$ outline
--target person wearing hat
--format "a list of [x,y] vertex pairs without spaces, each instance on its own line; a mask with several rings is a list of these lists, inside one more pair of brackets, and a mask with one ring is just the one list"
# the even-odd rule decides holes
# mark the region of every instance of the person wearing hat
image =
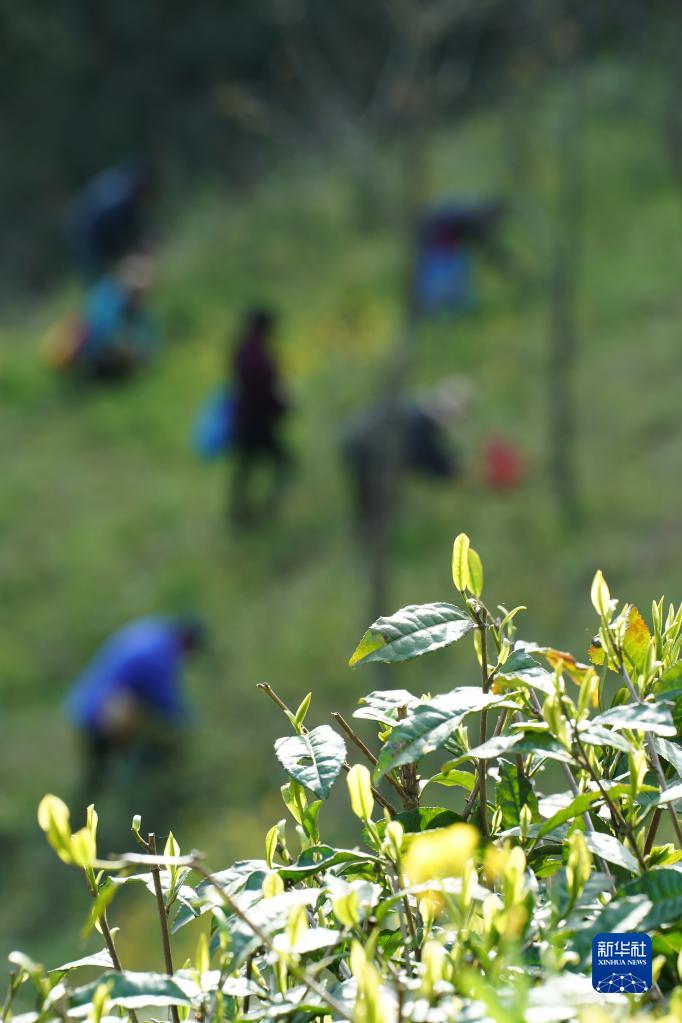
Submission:
[[205,645],[205,634],[201,622],[193,618],[146,617],[127,624],[108,639],[72,685],[65,702],[65,714],[82,735],[86,764],[86,787],[88,799],[100,787],[113,760],[121,753],[149,763],[160,757],[164,744],[160,739],[173,734],[189,718],[189,708],[183,689],[183,670],[186,660]]

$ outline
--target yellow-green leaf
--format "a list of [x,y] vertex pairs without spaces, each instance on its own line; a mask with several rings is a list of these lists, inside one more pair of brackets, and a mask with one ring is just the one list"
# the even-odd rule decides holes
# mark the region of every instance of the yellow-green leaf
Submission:
[[628,614],[628,623],[623,642],[623,649],[626,656],[635,669],[640,672],[645,671],[648,661],[650,647],[652,639],[651,634],[643,618],[636,607],[632,606]]
[[610,610],[610,592],[601,570],[598,570],[595,574],[591,588],[591,600],[594,607],[598,614],[603,617],[608,617]]
[[265,856],[266,862],[269,868],[273,868],[274,859],[276,852],[278,841],[278,825],[274,825],[266,834],[265,845]]
[[87,808],[86,813],[86,825],[92,835],[94,841],[96,841],[98,822],[98,816],[94,804],[90,804]]
[[298,729],[302,726],[304,721],[312,699],[312,692],[309,692],[304,698],[298,708],[294,717],[294,726]]
[[469,562],[470,539],[465,533],[460,533],[456,538],[453,544],[452,561],[452,574],[454,585],[459,591],[472,590],[470,575]]
[[333,912],[340,923],[344,926],[349,928],[354,927],[360,922],[359,905],[359,900],[357,890],[351,890],[333,902]]
[[49,843],[63,862],[72,863],[71,846],[70,813],[65,803],[57,796],[48,793],[41,801],[38,808],[38,824],[45,833]]
[[364,765],[356,764],[349,771],[347,777],[347,783],[350,795],[352,810],[357,817],[365,822],[370,819],[374,808],[374,799],[372,794],[370,773]]
[[471,592],[477,597],[481,596],[483,588],[483,568],[481,559],[478,553],[471,547],[468,553],[468,566]]
[[349,661],[349,666],[352,667],[374,654],[386,645],[386,640],[381,634],[370,629],[364,635]]
[[284,893],[284,882],[278,873],[276,871],[267,874],[262,883],[262,895],[263,899],[268,899]]
[[91,830],[86,826],[72,835],[70,843],[70,850],[71,862],[84,869],[90,868],[96,856],[96,844]]

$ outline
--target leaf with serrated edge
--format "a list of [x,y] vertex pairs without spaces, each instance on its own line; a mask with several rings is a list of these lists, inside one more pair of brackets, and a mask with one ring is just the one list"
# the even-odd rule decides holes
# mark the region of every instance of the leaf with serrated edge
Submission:
[[379,690],[371,693],[361,699],[359,708],[354,712],[353,717],[377,721],[384,724],[394,724],[398,719],[398,714],[402,707],[408,711],[419,705],[421,701],[407,690]]
[[669,710],[665,707],[657,704],[632,703],[612,708],[592,719],[592,725],[609,725],[614,729],[619,730],[623,729],[635,731],[648,732],[661,736],[676,736],[676,730]]
[[634,872],[638,871],[638,864],[634,856],[618,839],[613,836],[596,832],[584,832],[584,839],[590,851],[608,862]]
[[406,661],[447,646],[459,640],[475,627],[470,617],[458,607],[446,602],[421,605],[408,605],[390,616],[377,619],[370,627],[349,661],[350,667],[377,661],[384,663]]
[[510,682],[518,681],[537,689],[548,695],[552,694],[555,688],[553,672],[548,671],[525,650],[520,648],[514,650],[495,675],[495,686],[499,689],[498,679],[503,679]]
[[395,767],[416,761],[427,754],[442,747],[457,729],[467,715],[503,702],[501,697],[490,694],[483,694],[479,688],[463,687],[415,707],[410,716],[396,725],[380,753],[375,773],[377,779]]
[[292,778],[308,788],[321,799],[326,799],[334,782],[342,768],[346,755],[345,741],[329,725],[322,725],[303,735],[288,736],[277,740],[275,744],[275,754],[285,770]]

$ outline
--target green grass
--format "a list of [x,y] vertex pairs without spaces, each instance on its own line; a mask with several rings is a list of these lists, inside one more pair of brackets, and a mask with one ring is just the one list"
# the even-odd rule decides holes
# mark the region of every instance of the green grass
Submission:
[[[38,341],[53,319],[74,302],[75,291],[18,313],[0,331],[0,427],[5,453],[0,505],[3,624],[0,663],[3,722],[0,842],[6,867],[0,904],[0,953],[22,942],[55,964],[86,913],[86,899],[45,852],[34,822],[36,802],[47,789],[68,797],[77,781],[77,748],[59,708],[70,681],[110,630],[141,613],[194,608],[206,616],[213,641],[212,655],[191,669],[190,686],[197,714],[182,769],[194,803],[176,827],[181,844],[204,848],[219,867],[238,856],[261,853],[262,831],[283,814],[271,779],[280,777],[271,742],[287,728],[254,685],[267,679],[292,705],[313,688],[312,719],[320,723],[337,707],[348,714],[372,675],[350,672],[345,663],[367,621],[366,566],[353,545],[338,443],[343,418],[376,391],[401,320],[402,241],[387,225],[361,225],[356,197],[340,168],[299,159],[284,167],[248,197],[196,196],[166,238],[154,307],[168,339],[157,368],[127,388],[83,393],[49,377],[37,358]],[[614,593],[647,606],[660,592],[678,600],[682,446],[679,442],[680,236],[682,201],[666,165],[658,126],[647,104],[633,102],[632,85],[606,71],[592,76],[586,115],[587,203],[580,306],[579,469],[584,520],[579,532],[562,533],[545,470],[547,405],[545,378],[548,314],[541,278],[547,264],[553,179],[551,95],[530,107],[528,177],[515,183],[509,241],[540,283],[522,291],[483,267],[479,310],[465,318],[428,324],[420,333],[412,377],[418,387],[452,372],[469,374],[478,392],[475,411],[459,437],[467,460],[467,478],[452,488],[413,481],[406,489],[393,569],[391,605],[450,598],[449,549],[454,534],[465,529],[483,556],[491,602],[529,605],[520,634],[584,652],[593,626],[587,596],[594,568],[602,566]],[[281,351],[296,411],[290,435],[299,460],[295,480],[280,517],[259,531],[236,533],[224,523],[225,466],[200,464],[189,451],[188,430],[198,405],[219,376],[242,309],[253,301],[273,303],[281,312]],[[443,134],[434,160],[435,194],[509,190],[501,110]],[[521,444],[530,469],[521,490],[496,496],[481,484],[480,450],[485,439],[502,431]],[[423,691],[466,683],[456,651],[393,671],[393,682]],[[138,920],[134,903],[123,904],[124,943],[141,944],[151,922]],[[389,197],[398,195],[398,172],[389,152],[377,167]],[[119,822],[140,808],[105,801]]]

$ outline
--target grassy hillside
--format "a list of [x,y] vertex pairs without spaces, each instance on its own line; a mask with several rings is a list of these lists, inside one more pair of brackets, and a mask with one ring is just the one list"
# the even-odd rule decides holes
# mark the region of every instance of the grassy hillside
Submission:
[[[38,341],[53,319],[75,302],[75,291],[13,314],[0,333],[0,432],[4,453],[0,506],[3,615],[0,672],[3,725],[0,800],[0,847],[15,870],[0,895],[0,953],[23,942],[54,964],[85,912],[85,897],[75,895],[63,868],[52,865],[34,825],[35,805],[47,789],[68,797],[77,783],[78,751],[59,708],[69,682],[109,631],[138,614],[194,608],[207,618],[213,651],[190,671],[196,716],[176,782],[193,807],[182,812],[177,832],[181,843],[206,849],[220,866],[238,855],[259,854],[262,829],[282,815],[267,780],[273,771],[272,740],[286,729],[254,686],[266,679],[292,704],[315,689],[314,719],[323,722],[330,709],[350,710],[370,678],[347,670],[346,660],[366,622],[368,599],[364,563],[352,544],[347,493],[337,452],[343,418],[376,391],[401,320],[402,241],[388,226],[362,224],[356,194],[339,167],[300,159],[281,169],[248,197],[198,196],[167,234],[154,305],[168,341],[157,368],[128,387],[85,392],[48,377],[37,357]],[[678,386],[682,202],[667,166],[653,110],[632,102],[635,87],[604,68],[590,83],[586,123],[586,207],[580,318],[580,478],[585,521],[575,534],[562,533],[546,475],[546,296],[542,285],[551,234],[554,123],[551,96],[529,106],[526,175],[513,181],[503,110],[444,133],[436,149],[434,195],[506,192],[513,205],[508,240],[537,283],[520,288],[482,267],[479,308],[467,317],[430,323],[420,333],[413,374],[415,387],[454,372],[470,375],[477,392],[475,411],[459,437],[467,462],[467,479],[453,487],[412,482],[407,489],[395,558],[392,605],[450,597],[449,548],[454,533],[466,529],[485,559],[489,596],[508,605],[528,604],[521,634],[584,650],[589,637],[586,595],[594,567],[603,567],[614,592],[644,605],[661,593],[679,600],[680,469]],[[295,480],[280,518],[261,529],[238,533],[224,521],[226,466],[200,464],[189,451],[189,428],[198,405],[220,375],[240,311],[253,300],[281,309],[281,351],[295,408],[290,437],[298,459]],[[509,495],[492,495],[481,483],[479,452],[485,439],[501,431],[520,443],[531,470],[522,489]],[[455,653],[394,672],[394,682],[424,692],[464,683]],[[109,795],[111,845],[121,842],[121,825],[146,799],[122,807],[122,793]],[[390,153],[376,167],[389,196],[399,192],[398,170]],[[125,907],[124,941],[142,941],[147,924]]]

